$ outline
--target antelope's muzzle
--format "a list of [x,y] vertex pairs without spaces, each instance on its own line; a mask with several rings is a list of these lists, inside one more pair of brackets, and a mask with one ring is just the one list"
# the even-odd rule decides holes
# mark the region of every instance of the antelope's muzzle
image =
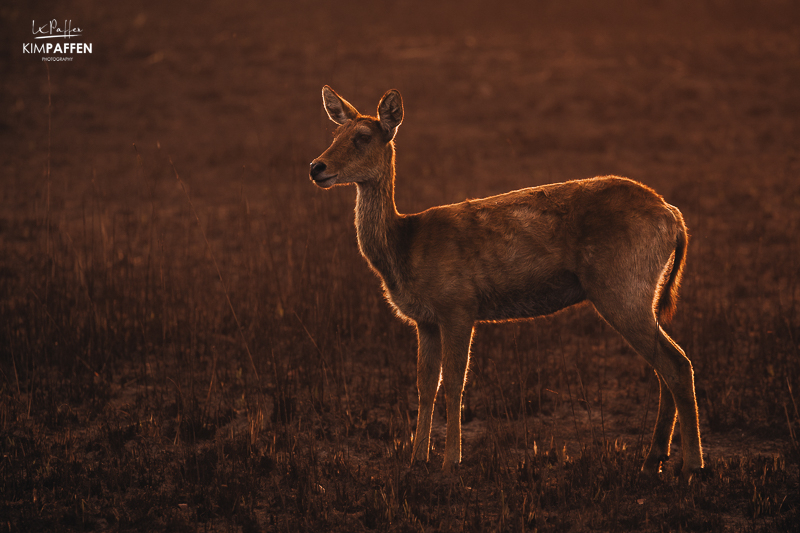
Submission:
[[327,166],[324,162],[315,160],[310,164],[310,179],[317,185],[323,188],[328,188],[335,184],[337,174],[331,174],[328,171]]

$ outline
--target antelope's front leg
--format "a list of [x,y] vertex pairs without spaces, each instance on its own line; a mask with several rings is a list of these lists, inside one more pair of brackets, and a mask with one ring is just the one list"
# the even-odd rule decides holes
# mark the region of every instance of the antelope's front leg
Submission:
[[442,354],[440,330],[438,325],[417,323],[418,341],[417,380],[419,399],[418,419],[413,448],[412,460],[427,461],[430,447],[430,436],[434,404],[440,381],[442,362]]
[[442,368],[447,410],[447,427],[443,470],[449,471],[461,461],[461,408],[462,398],[466,377],[473,326],[471,323],[442,328],[443,360]]

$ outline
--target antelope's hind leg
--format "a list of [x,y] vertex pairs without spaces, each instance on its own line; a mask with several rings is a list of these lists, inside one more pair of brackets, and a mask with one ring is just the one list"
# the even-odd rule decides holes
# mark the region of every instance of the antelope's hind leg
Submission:
[[[658,361],[659,365],[670,367],[676,374],[669,379],[657,366],[657,370],[664,379],[672,394],[680,422],[683,463],[682,472],[685,478],[701,470],[704,466],[699,427],[699,419],[694,382],[693,366],[679,346],[659,327],[659,333],[657,347],[659,353],[663,353],[666,357]],[[668,361],[665,365],[664,360]]]
[[417,327],[418,337],[417,384],[419,396],[419,402],[417,426],[414,440],[412,460],[427,461],[429,456],[431,427],[434,404],[440,381],[442,366],[442,350],[440,329],[438,325],[419,323]]
[[[599,305],[595,301],[595,306],[600,313],[655,370],[660,377],[661,389],[659,415],[654,434],[653,445],[644,466],[645,471],[653,468],[653,462],[657,466],[668,447],[672,424],[670,418],[674,419],[672,404],[677,411],[681,432],[681,442],[683,458],[683,475],[688,476],[701,470],[703,466],[693,369],[691,362],[669,336],[660,328],[650,305],[643,305],[637,310],[631,306],[611,305],[608,300]],[[666,396],[670,391],[672,396],[672,402]],[[665,391],[664,383],[669,390]]]
[[642,468],[643,473],[649,475],[655,475],[659,473],[663,464],[669,457],[670,453],[670,449],[677,413],[675,403],[671,392],[661,376],[655,371],[659,385],[659,407],[656,424],[653,436],[650,450]]

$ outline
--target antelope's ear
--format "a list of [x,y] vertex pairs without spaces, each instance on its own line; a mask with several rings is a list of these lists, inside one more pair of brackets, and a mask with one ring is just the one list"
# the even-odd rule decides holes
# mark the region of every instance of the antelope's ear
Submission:
[[395,89],[391,89],[385,93],[380,102],[378,108],[378,114],[381,126],[385,134],[385,139],[387,143],[394,139],[398,126],[402,123],[403,117],[403,109],[402,98],[399,92]]
[[341,97],[329,86],[325,85],[322,89],[322,95],[324,107],[330,119],[337,124],[342,125],[357,117],[359,113],[351,104]]

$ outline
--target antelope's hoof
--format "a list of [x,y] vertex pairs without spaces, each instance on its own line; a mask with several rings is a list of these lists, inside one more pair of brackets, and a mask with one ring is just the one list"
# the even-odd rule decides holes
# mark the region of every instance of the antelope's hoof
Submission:
[[708,479],[711,473],[711,469],[706,467],[688,468],[685,467],[681,469],[681,477],[688,482],[691,480],[700,481]]
[[427,463],[429,458],[427,446],[415,446],[412,453],[411,458],[411,465],[414,465],[416,463]]
[[657,477],[661,472],[662,466],[669,458],[669,456],[665,454],[657,456],[649,456],[646,460],[641,470],[641,475],[649,477]]
[[460,463],[448,461],[444,461],[442,468],[442,473],[445,474],[451,474],[456,472],[458,468],[459,464]]

